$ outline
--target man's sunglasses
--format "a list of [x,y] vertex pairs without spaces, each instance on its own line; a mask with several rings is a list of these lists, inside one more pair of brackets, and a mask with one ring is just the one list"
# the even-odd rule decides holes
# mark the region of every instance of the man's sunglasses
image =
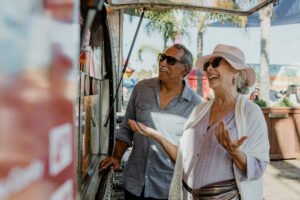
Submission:
[[214,68],[217,68],[219,66],[222,59],[222,57],[218,57],[214,59],[211,61],[207,61],[209,62],[204,63],[203,68],[204,71],[208,71],[207,70],[210,65]]
[[158,53],[158,58],[159,62],[163,62],[166,58],[166,61],[168,65],[175,65],[177,61],[178,62],[184,64],[183,62],[178,60],[174,57],[166,55],[162,53],[160,53],[159,55]]

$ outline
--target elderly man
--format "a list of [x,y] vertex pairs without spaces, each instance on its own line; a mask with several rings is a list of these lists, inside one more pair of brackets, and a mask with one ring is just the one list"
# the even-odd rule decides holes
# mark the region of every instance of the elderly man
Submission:
[[158,56],[159,64],[159,76],[155,78],[144,80],[139,82],[134,89],[130,98],[124,119],[116,135],[116,141],[113,156],[105,159],[99,165],[100,169],[110,167],[114,170],[120,167],[120,162],[124,153],[128,147],[133,146],[131,154],[123,172],[124,179],[123,182],[126,200],[143,199],[167,199],[170,185],[174,169],[174,164],[165,152],[160,144],[154,140],[146,137],[140,134],[135,134],[128,124],[128,120],[132,119],[158,130],[174,145],[178,145],[179,138],[182,134],[183,127],[186,121],[194,107],[201,102],[201,98],[187,85],[184,79],[191,69],[193,60],[191,52],[185,47],[179,44],[174,44]]

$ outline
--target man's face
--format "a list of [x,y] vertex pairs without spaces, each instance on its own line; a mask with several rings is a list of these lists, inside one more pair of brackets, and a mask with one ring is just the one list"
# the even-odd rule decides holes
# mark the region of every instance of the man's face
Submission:
[[[159,62],[159,78],[162,82],[163,81],[182,80],[184,76],[187,72],[187,70],[184,64],[182,62],[181,64],[181,59],[184,54],[184,50],[182,49],[178,49],[175,47],[169,47],[161,56]],[[174,57],[177,61],[174,62]]]

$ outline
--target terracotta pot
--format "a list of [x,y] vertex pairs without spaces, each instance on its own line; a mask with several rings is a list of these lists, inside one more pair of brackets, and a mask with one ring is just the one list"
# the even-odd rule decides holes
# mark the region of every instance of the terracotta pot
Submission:
[[270,145],[270,157],[272,160],[281,159],[289,159],[300,158],[300,108],[285,108],[281,107],[279,108],[262,108],[267,124],[268,128],[268,132]]

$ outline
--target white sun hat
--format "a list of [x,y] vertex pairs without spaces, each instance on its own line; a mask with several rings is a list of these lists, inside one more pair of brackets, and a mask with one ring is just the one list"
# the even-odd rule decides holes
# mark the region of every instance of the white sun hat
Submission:
[[220,57],[224,58],[234,69],[239,70],[243,70],[247,74],[246,83],[248,86],[252,86],[255,82],[256,77],[255,72],[251,67],[245,65],[245,57],[243,51],[238,48],[233,46],[222,44],[218,44],[214,49],[212,54],[204,56],[203,56],[197,59],[196,63],[196,67],[203,71],[203,67],[206,62],[213,58]]

